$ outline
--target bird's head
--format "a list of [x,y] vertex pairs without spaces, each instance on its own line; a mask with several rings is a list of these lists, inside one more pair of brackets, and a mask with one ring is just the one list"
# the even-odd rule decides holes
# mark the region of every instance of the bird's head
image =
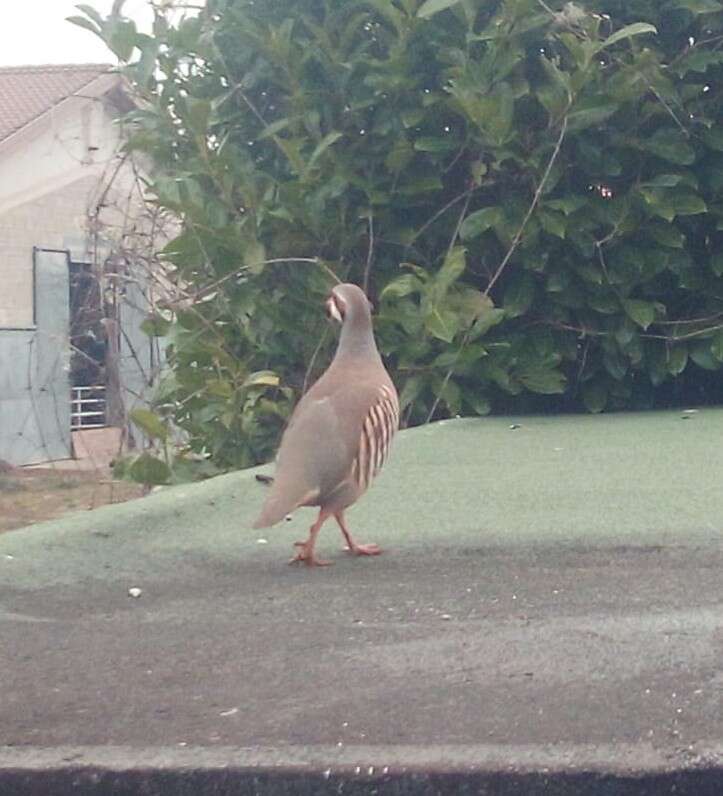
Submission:
[[342,283],[333,288],[325,303],[326,314],[329,319],[344,325],[346,320],[359,320],[370,317],[372,305],[362,290],[357,286],[350,283]]

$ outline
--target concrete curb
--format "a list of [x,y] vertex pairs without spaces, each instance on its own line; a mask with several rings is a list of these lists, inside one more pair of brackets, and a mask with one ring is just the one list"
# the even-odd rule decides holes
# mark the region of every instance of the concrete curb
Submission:
[[473,746],[401,747],[291,747],[278,749],[206,748],[59,747],[51,749],[0,747],[0,792],[4,796],[35,796],[41,794],[84,796],[107,796],[185,794],[223,796],[227,794],[388,794],[471,794],[543,796],[595,796],[614,792],[618,796],[719,796],[723,791],[723,746],[700,746],[672,756],[644,744],[638,745]]

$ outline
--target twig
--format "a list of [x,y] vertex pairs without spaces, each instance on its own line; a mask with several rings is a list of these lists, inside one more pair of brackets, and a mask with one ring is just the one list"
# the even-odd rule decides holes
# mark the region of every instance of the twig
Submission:
[[568,117],[566,111],[555,147],[541,180],[536,190],[531,204],[505,256],[495,272],[483,295],[488,296],[491,290],[507,266],[512,256],[520,242],[525,229],[539,202],[552,169],[559,155],[567,129]]
[[374,231],[373,214],[370,208],[368,220],[369,235],[367,259],[363,277],[362,289],[367,296],[368,294],[368,290],[370,274],[373,260],[375,238],[374,240]]
[[656,321],[654,325],[663,326],[685,324],[706,323],[723,318],[723,312],[720,312],[713,315],[696,318],[668,321]]
[[575,388],[575,393],[579,389],[581,378],[586,366],[590,345],[590,341],[591,340],[587,339],[584,346],[583,351],[583,355],[578,370]]
[[317,344],[306,371],[302,387],[302,395],[306,393],[309,379],[313,370],[317,358],[325,342],[328,335],[328,327],[326,327]]
[[[554,164],[560,152],[567,128],[567,112],[572,104],[570,98],[554,150],[541,179],[530,206],[505,256],[495,272],[483,295],[488,296],[492,288],[503,272],[520,242],[525,229],[537,206]],[[452,375],[462,353],[469,341],[472,330],[472,325],[466,332],[461,342],[454,361],[447,372],[430,411],[425,422],[429,423],[437,409],[444,391]],[[461,215],[459,219],[448,252],[452,249],[465,216],[471,195],[469,194]]]
[[[723,330],[723,323],[681,335],[674,335],[652,334],[644,333],[640,334],[640,339],[659,340],[673,343],[678,342],[683,342],[713,333],[717,331]],[[575,332],[584,337],[610,337],[614,336],[614,332],[609,332],[591,329],[558,322],[542,321],[539,324],[550,326],[557,329]],[[672,322],[655,322],[652,324],[656,326],[664,323],[667,325],[673,323],[687,323],[688,321],[683,320]]]
[[[453,363],[443,379],[441,387],[436,396],[425,423],[430,422],[440,402],[443,393],[447,386],[461,354],[468,342],[472,327],[470,327],[465,334],[456,355]],[[448,258],[456,242],[462,224],[466,216],[472,194],[468,193],[466,197],[464,205],[460,214],[448,247],[447,256]]]
[[558,14],[551,9],[543,0],[537,0],[538,4],[551,16],[556,19],[558,18]]
[[408,249],[411,244],[415,241],[440,217],[450,209],[458,202],[470,195],[476,190],[476,187],[471,187],[451,200],[422,225],[413,237],[411,241],[406,248]]
[[447,250],[447,257],[448,257],[455,245],[460,232],[461,227],[467,213],[471,199],[473,193],[469,192],[465,198],[465,202],[461,211]]
[[285,263],[303,263],[319,265],[322,268],[340,284],[340,280],[326,264],[318,258],[273,258],[247,266],[232,272],[202,288],[194,294],[186,294],[184,298],[197,301],[229,280],[239,276],[246,271],[261,266]]

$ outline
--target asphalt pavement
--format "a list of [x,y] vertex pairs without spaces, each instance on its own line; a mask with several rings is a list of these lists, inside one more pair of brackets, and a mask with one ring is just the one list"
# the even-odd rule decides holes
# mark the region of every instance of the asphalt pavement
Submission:
[[0,794],[339,793],[723,794],[723,409],[688,412],[445,421],[400,434],[387,467],[367,495],[348,513],[351,529],[360,542],[377,542],[385,551],[379,558],[352,558],[341,550],[341,535],[330,522],[321,533],[318,553],[335,565],[316,569],[287,565],[294,541],[304,537],[313,513],[300,509],[291,521],[261,532],[248,530],[265,494],[254,469],[160,492],[139,500],[0,535]]

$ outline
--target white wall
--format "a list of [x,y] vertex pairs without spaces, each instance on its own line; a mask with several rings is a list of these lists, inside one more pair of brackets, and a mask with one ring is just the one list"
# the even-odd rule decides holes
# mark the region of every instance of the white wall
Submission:
[[0,327],[27,327],[33,324],[32,252],[34,246],[46,248],[72,248],[73,259],[88,260],[86,237],[88,214],[104,174],[113,168],[117,157],[119,131],[110,109],[101,100],[73,97],[34,124],[0,144],[0,305]]

